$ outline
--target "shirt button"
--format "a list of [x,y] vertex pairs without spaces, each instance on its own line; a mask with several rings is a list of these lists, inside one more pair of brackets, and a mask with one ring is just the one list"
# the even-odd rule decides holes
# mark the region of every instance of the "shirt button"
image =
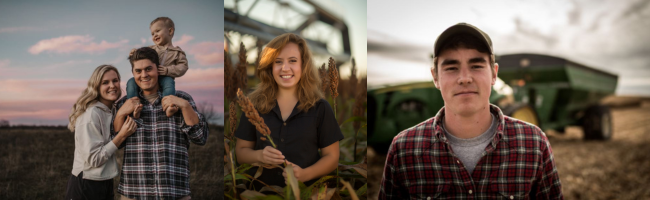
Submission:
[[511,194],[510,199],[514,199],[514,198]]
[[458,161],[457,159],[457,163],[460,163],[459,159]]
[[469,194],[472,194],[473,193],[472,190],[469,190]]
[[430,200],[431,198],[432,197],[427,197],[427,200]]
[[284,125],[285,126],[286,126],[286,122],[282,124]]

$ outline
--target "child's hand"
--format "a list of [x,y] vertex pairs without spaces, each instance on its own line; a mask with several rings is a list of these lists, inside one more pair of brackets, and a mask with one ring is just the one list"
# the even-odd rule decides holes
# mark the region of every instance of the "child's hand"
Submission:
[[129,57],[133,56],[133,54],[136,50],[136,48],[134,48],[130,51],[129,56]]
[[165,67],[160,65],[156,68],[158,69],[158,74],[161,75],[167,75],[168,69]]

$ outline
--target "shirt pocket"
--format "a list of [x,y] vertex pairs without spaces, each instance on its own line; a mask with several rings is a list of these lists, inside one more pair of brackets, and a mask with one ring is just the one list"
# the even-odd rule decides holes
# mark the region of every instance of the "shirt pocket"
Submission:
[[419,187],[425,193],[420,193],[414,194],[413,192],[409,192],[412,194],[409,199],[416,200],[423,200],[421,199],[428,200],[448,199],[450,199],[446,197],[450,195],[450,184],[447,183],[443,184],[430,185],[432,184],[425,185],[419,185],[414,187]]
[[530,194],[530,183],[525,182],[521,183],[501,183],[491,182],[489,188],[493,198],[491,199],[503,199],[512,200],[514,199],[519,200],[530,199],[529,192]]

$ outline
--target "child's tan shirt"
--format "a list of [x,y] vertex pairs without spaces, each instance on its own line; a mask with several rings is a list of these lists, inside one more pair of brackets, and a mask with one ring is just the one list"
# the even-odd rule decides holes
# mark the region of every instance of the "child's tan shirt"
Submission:
[[167,69],[167,74],[159,74],[164,75],[176,78],[183,76],[187,72],[188,68],[188,63],[185,52],[179,47],[175,47],[171,46],[168,47],[154,45],[150,46],[150,47],[158,52],[160,64]]

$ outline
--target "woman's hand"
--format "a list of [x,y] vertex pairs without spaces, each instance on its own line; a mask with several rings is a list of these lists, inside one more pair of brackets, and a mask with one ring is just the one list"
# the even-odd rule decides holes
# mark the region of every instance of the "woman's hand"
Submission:
[[135,132],[137,128],[137,124],[136,123],[131,117],[127,117],[127,119],[123,125],[119,133],[120,134],[121,134],[125,137],[127,137],[131,135]]
[[263,163],[272,164],[279,164],[277,165],[284,163],[284,160],[285,158],[280,151],[270,146],[266,146],[262,151],[261,157],[260,159]]
[[[287,160],[287,164],[292,166],[293,168],[293,173],[296,179],[299,181],[304,183],[305,182],[310,180],[312,179],[308,177],[308,173],[305,172],[306,170],[295,164],[288,161]],[[286,178],[287,177],[286,172],[283,172],[283,176]]]

